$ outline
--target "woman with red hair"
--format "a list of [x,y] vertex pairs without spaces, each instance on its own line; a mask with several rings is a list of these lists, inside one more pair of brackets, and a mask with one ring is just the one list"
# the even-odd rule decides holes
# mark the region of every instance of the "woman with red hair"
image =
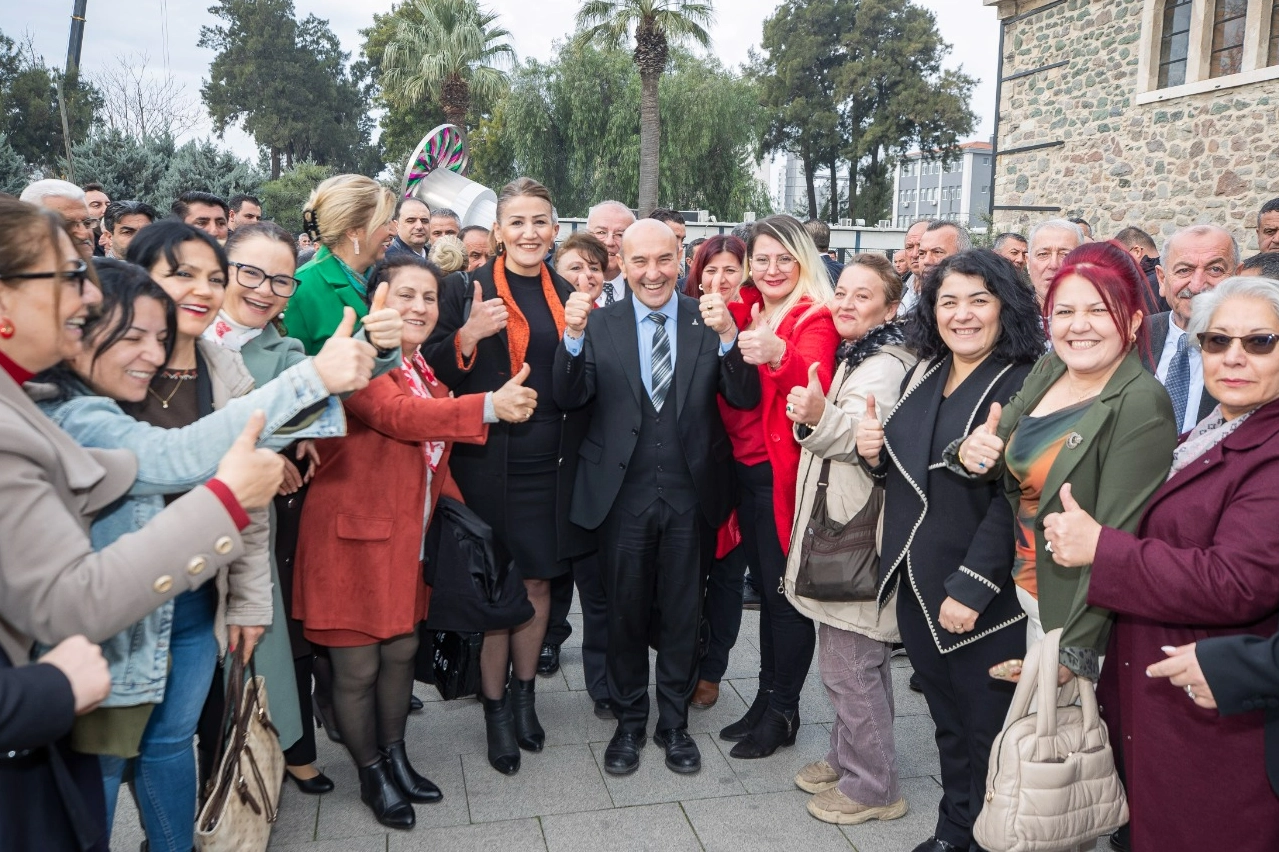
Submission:
[[[1141,364],[1139,352],[1148,347],[1139,295],[1145,279],[1129,254],[1115,243],[1087,243],[1071,252],[1047,289],[1043,315],[1053,351],[1041,359],[1007,407],[993,406],[986,424],[947,451],[947,462],[958,472],[981,478],[1001,478],[1017,521],[1014,578],[1019,599],[1027,614],[1028,645],[1050,630],[1063,628],[1060,646],[1061,680],[1071,673],[1096,681],[1114,616],[1107,610],[1086,604],[1091,566],[1068,569],[1056,564],[1044,536],[1043,517],[1078,505],[1106,526],[1134,532],[1144,508],[1169,471],[1178,433],[1167,391]],[[1019,661],[999,674],[1017,678]]]

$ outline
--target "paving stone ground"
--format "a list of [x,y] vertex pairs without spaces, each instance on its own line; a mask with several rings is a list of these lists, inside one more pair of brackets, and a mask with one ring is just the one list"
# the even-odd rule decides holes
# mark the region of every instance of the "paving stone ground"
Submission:
[[[319,763],[338,788],[323,797],[304,796],[286,781],[271,852],[495,852],[753,852],[761,850],[908,852],[932,833],[941,791],[933,725],[923,698],[906,687],[911,668],[906,657],[893,659],[896,747],[908,813],[903,819],[837,828],[814,819],[805,811],[808,795],[794,787],[793,776],[806,763],[826,756],[833,714],[814,663],[806,682],[800,708],[802,724],[796,744],[762,760],[742,761],[727,756],[732,744],[718,740],[717,730],[740,717],[755,693],[758,668],[758,613],[745,612],[740,636],[715,708],[690,711],[690,728],[701,750],[704,768],[694,776],[679,776],[665,769],[662,750],[649,741],[636,774],[619,778],[603,773],[603,752],[615,726],[595,718],[591,699],[585,691],[580,652],[580,614],[570,616],[575,632],[562,648],[560,673],[538,679],[538,714],[547,732],[547,747],[539,754],[523,753],[521,772],[508,778],[487,765],[482,709],[474,700],[441,702],[433,686],[415,685],[427,707],[409,718],[407,747],[417,769],[441,786],[445,799],[437,805],[416,805],[417,827],[407,832],[384,829],[359,800],[357,775],[345,751],[319,734]],[[143,837],[132,803],[122,795],[111,845],[112,852],[136,852]]]

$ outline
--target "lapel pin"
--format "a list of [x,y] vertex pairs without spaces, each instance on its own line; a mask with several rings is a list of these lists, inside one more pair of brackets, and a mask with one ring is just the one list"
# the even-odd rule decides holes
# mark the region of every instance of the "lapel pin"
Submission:
[[693,326],[698,326],[698,322],[696,318],[693,318],[692,323]]
[[1067,439],[1065,445],[1069,449],[1076,449],[1083,441],[1083,437],[1077,432],[1071,432]]

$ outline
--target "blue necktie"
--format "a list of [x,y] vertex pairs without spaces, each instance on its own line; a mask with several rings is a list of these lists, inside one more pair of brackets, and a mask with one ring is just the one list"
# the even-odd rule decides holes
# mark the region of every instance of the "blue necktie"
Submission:
[[651,312],[647,317],[658,325],[653,334],[652,347],[652,363],[650,396],[655,410],[660,412],[670,387],[673,370],[671,363],[671,353],[668,336],[663,325],[667,318],[665,314],[658,312]]
[[1188,334],[1182,334],[1178,341],[1176,351],[1171,361],[1164,383],[1171,398],[1174,411],[1176,431],[1181,434],[1187,406],[1190,376],[1188,349]]

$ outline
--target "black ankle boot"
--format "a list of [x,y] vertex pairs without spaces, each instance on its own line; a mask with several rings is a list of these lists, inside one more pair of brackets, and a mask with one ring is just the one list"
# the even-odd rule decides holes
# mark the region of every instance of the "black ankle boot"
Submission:
[[537,717],[535,707],[535,680],[524,681],[513,678],[510,682],[508,694],[511,702],[517,741],[520,748],[533,752],[540,752],[544,747],[545,733]]
[[768,707],[771,690],[759,690],[751,705],[744,716],[736,722],[729,725],[721,730],[719,735],[722,740],[735,742],[743,740],[758,723],[763,716]]
[[520,768],[520,751],[516,736],[514,716],[508,696],[504,695],[501,699],[495,700],[483,698],[485,716],[488,758],[493,768],[505,775],[515,774]]
[[408,760],[404,741],[388,745],[381,753],[387,758],[394,781],[409,800],[418,803],[435,803],[443,800],[442,792],[435,784],[415,771]]
[[737,743],[730,752],[730,757],[742,759],[756,759],[770,756],[781,746],[792,746],[795,742],[800,721],[797,709],[786,714],[770,708],[764,713],[763,717],[744,739]]
[[386,758],[382,758],[370,766],[360,768],[358,772],[361,786],[361,799],[370,807],[379,823],[392,828],[407,829],[415,826],[415,813],[413,807],[407,800],[392,776],[390,765]]

